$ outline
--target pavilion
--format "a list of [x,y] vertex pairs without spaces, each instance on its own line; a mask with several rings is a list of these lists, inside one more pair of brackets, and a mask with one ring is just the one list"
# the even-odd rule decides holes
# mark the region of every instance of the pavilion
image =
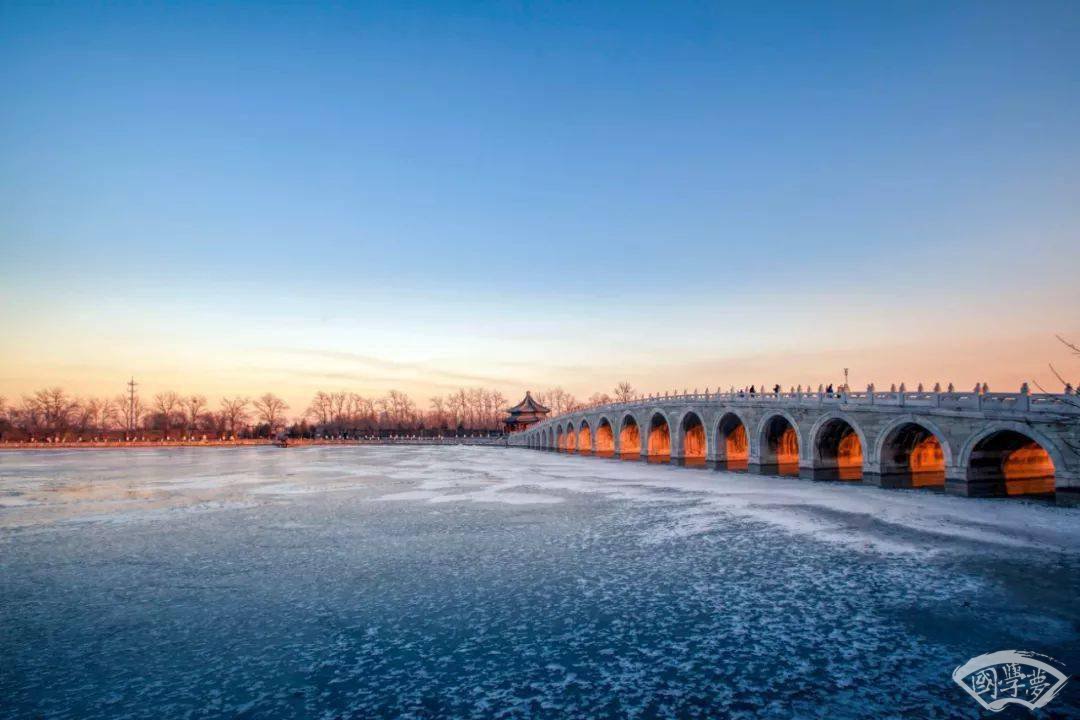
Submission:
[[531,392],[527,391],[523,401],[507,410],[508,415],[504,422],[507,432],[514,432],[526,429],[532,425],[544,420],[550,412],[550,409],[542,405],[532,398]]

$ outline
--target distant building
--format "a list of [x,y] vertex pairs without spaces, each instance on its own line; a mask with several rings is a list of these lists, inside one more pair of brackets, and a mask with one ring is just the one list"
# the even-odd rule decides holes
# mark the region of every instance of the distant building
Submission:
[[504,422],[507,432],[514,432],[526,429],[530,426],[544,420],[551,410],[532,399],[531,392],[527,391],[523,401],[507,410],[508,415]]

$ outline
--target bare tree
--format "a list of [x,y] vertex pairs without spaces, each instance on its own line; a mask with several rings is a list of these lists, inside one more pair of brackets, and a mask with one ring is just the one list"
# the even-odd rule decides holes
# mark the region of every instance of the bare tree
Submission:
[[306,416],[311,418],[314,423],[318,425],[329,425],[332,418],[332,402],[329,394],[322,391],[318,391],[312,400],[305,412]]
[[428,425],[436,427],[447,427],[447,416],[446,401],[442,398],[438,396],[429,398],[430,406],[429,418]]
[[238,432],[243,429],[248,418],[248,412],[247,408],[250,403],[250,398],[238,396],[233,398],[224,397],[221,401],[221,414],[223,429],[234,439]]
[[377,416],[375,402],[354,393],[350,395],[350,412],[352,416],[352,427],[371,431],[377,428]]
[[[1054,376],[1064,387],[1063,393],[1060,399],[1066,404],[1075,407],[1080,407],[1080,399],[1075,395],[1070,395],[1068,391],[1072,388],[1073,392],[1080,393],[1080,384],[1074,387],[1055,367],[1051,362],[1049,367]],[[1080,347],[1060,336],[1055,336],[1069,351],[1074,357],[1080,358]],[[1033,382],[1041,392],[1048,392],[1038,382]]]
[[550,408],[554,415],[558,415],[572,411],[580,406],[578,401],[569,393],[560,387],[556,387],[543,392],[538,395],[538,401]]
[[172,427],[177,415],[181,408],[181,401],[179,396],[174,391],[168,391],[154,395],[152,406],[153,410],[161,424],[164,438],[168,439]]
[[205,411],[208,404],[205,396],[196,394],[192,394],[183,398],[181,401],[185,427],[185,432],[190,435],[196,431],[200,417]]
[[34,426],[51,434],[65,432],[68,428],[78,407],[78,403],[75,399],[68,396],[62,388],[54,387],[37,391],[34,395],[23,399],[23,414],[28,418],[32,418]]
[[588,398],[588,404],[593,406],[600,405],[604,405],[608,404],[612,401],[610,396],[605,393],[595,392]]
[[260,422],[267,424],[269,428],[269,434],[272,438],[277,428],[284,425],[284,413],[289,407],[285,401],[271,393],[266,393],[253,401],[256,415]]
[[145,413],[145,409],[142,402],[141,398],[136,394],[132,396],[125,394],[119,394],[113,398],[113,403],[117,409],[118,416],[123,425],[126,436],[129,431],[133,431],[138,428]]
[[415,404],[406,394],[396,390],[390,390],[387,395],[377,401],[384,427],[391,429],[405,430],[415,428],[417,416]]
[[636,395],[636,391],[630,383],[626,381],[622,381],[614,388],[613,395],[615,402],[629,402],[633,400]]
[[496,430],[500,428],[503,418],[503,413],[507,404],[505,396],[500,391],[496,390],[491,392],[492,411],[493,413],[489,424],[488,429]]
[[117,424],[119,416],[118,410],[114,401],[108,398],[102,398],[100,399],[93,399],[88,403],[91,409],[92,425],[99,433],[106,433],[115,428]]

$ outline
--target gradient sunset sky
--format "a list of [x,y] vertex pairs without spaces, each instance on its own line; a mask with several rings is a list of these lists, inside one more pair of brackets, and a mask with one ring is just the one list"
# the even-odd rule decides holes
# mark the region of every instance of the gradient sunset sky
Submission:
[[1013,390],[1025,379],[1049,384],[1048,360],[1080,377],[1054,333],[1080,338],[1080,2],[950,2],[321,4],[2,3],[0,9],[0,395],[12,400],[41,386],[61,385],[78,394],[115,394],[133,373],[147,394],[166,389],[207,394],[278,392],[299,411],[318,388],[376,395],[397,387],[420,400],[461,386],[492,385],[510,397],[559,384],[582,397],[627,378],[640,390],[839,382],[847,365],[854,385],[948,381]]

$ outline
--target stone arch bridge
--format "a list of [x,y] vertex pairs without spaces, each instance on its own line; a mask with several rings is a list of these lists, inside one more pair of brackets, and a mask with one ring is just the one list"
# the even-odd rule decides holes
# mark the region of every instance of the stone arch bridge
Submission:
[[1018,393],[870,392],[851,393],[693,393],[659,396],[592,407],[548,419],[510,436],[510,446],[637,459],[826,480],[858,480],[886,487],[942,486],[948,492],[970,496],[1053,495],[1059,504],[1080,505],[1080,396]]

